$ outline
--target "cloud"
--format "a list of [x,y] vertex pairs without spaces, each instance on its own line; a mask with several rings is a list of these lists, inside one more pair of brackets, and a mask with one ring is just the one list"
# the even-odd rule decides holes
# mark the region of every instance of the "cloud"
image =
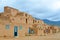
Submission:
[[11,6],[17,1],[15,0],[0,0],[0,7],[7,6]]
[[57,15],[57,16],[50,18],[46,18],[49,20],[56,21],[60,21],[60,15]]
[[[60,0],[1,0],[3,1],[0,0],[1,4],[0,2],[0,11],[3,11],[1,10],[4,6],[8,5],[6,6],[10,6],[20,10],[21,11],[27,12],[33,16],[34,17],[36,17],[42,19],[48,19],[52,21],[60,21],[60,16],[59,18],[60,14]],[[56,7],[56,5],[57,5],[57,6]]]

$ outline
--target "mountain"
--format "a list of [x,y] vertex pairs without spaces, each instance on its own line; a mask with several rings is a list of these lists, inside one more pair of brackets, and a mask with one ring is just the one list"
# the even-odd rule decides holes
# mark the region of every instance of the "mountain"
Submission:
[[42,20],[47,24],[50,25],[60,26],[60,21],[52,21],[45,19]]
[[[51,21],[47,19],[41,19],[45,22],[44,23],[48,24],[49,25],[60,26],[60,21]],[[38,20],[42,20],[38,18],[37,18],[34,19]]]

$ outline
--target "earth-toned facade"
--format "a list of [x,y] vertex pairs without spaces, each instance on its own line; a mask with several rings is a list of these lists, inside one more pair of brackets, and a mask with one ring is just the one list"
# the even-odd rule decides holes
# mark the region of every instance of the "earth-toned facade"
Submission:
[[59,32],[60,29],[59,28],[54,26],[54,27],[51,26],[46,24],[41,20],[37,20],[27,13],[23,12],[20,11],[14,8],[6,6],[5,8],[4,6],[4,12],[2,13],[0,13],[0,36],[8,36],[12,37],[19,36],[17,37],[24,36],[34,36],[47,35]]

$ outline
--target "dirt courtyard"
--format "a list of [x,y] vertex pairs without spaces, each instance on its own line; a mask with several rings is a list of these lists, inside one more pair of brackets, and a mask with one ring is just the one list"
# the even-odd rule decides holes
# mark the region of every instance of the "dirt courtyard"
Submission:
[[57,33],[53,35],[43,36],[28,36],[22,37],[10,38],[6,38],[0,37],[0,40],[60,40],[60,33]]

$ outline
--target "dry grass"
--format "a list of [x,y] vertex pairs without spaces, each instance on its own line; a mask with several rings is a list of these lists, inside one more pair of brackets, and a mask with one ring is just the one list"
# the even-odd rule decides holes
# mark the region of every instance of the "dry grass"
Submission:
[[30,36],[18,37],[15,38],[11,37],[12,38],[7,37],[3,38],[5,37],[0,37],[0,40],[60,40],[60,33],[57,33],[53,35],[43,36]]

